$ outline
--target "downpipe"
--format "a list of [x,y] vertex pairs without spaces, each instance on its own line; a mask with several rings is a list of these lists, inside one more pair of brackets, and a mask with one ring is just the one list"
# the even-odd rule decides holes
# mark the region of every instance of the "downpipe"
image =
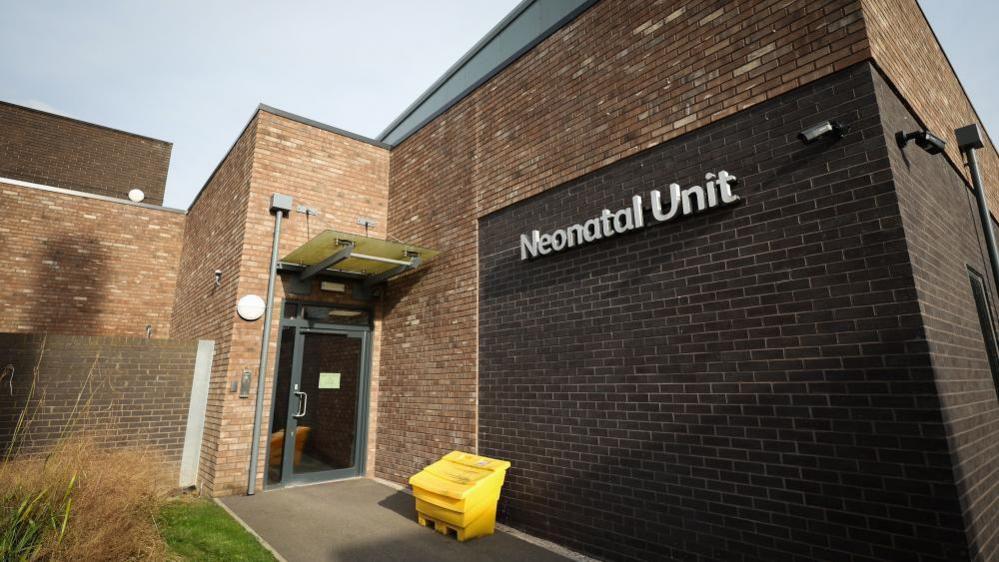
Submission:
[[290,214],[292,206],[292,198],[288,195],[272,194],[270,212],[275,215],[275,220],[264,315],[264,320],[257,380],[257,388],[247,486],[247,495],[254,495],[258,460],[264,397],[264,382],[267,369],[269,343],[277,266],[282,219]]
[[999,252],[987,200],[976,155],[976,150],[984,147],[980,129],[977,124],[971,124],[955,130],[959,149],[965,156],[970,173],[982,228],[990,260],[990,267],[993,278],[994,287],[999,287]]

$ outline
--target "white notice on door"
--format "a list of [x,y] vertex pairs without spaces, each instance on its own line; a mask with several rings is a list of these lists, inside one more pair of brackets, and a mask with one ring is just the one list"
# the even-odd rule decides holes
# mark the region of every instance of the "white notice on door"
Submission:
[[322,372],[319,374],[318,389],[340,389],[340,373]]

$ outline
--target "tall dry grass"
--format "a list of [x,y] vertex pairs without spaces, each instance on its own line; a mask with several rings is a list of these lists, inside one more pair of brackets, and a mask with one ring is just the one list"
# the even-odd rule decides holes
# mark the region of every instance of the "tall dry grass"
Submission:
[[156,518],[163,503],[173,489],[169,467],[155,450],[130,448],[109,448],[116,426],[113,412],[92,407],[92,400],[100,377],[99,360],[95,360],[69,417],[56,442],[44,454],[18,455],[20,446],[31,438],[33,414],[45,404],[44,393],[37,393],[39,366],[44,357],[44,349],[35,366],[30,390],[11,440],[0,463],[0,561],[14,560],[91,561],[160,560],[166,558],[166,546],[156,527]]

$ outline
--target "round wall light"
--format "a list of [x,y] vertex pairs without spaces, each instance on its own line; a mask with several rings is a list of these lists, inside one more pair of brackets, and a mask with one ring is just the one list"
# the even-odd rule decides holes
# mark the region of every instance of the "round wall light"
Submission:
[[141,190],[136,188],[129,191],[128,194],[128,198],[133,202],[138,203],[143,201],[145,197],[145,193]]
[[251,294],[243,297],[237,302],[237,313],[243,320],[250,321],[255,321],[262,317],[265,311],[265,304],[262,298],[256,295]]

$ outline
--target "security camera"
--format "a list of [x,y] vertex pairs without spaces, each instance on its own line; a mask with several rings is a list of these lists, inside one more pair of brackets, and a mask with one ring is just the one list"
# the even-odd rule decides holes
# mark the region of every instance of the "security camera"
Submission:
[[914,140],[919,147],[931,155],[939,154],[944,151],[947,142],[928,131],[918,131],[904,135],[901,131],[896,133],[896,139],[900,147],[904,147],[910,140]]
[[844,126],[836,121],[822,121],[803,130],[798,134],[798,138],[806,145],[826,136],[837,139],[842,137],[848,129]]

